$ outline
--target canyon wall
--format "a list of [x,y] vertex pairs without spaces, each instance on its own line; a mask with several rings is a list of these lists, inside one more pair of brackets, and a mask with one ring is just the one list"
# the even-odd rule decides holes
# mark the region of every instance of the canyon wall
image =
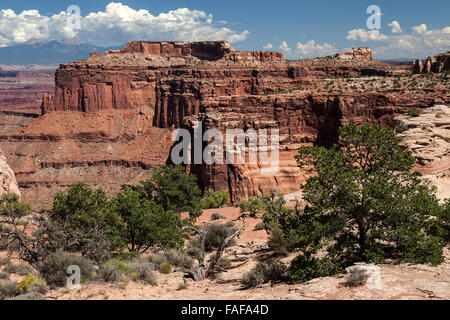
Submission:
[[0,111],[11,111],[31,113],[40,114],[40,106],[41,108],[43,94],[52,92],[54,88],[54,71],[42,71],[14,70],[10,66],[8,70],[4,70],[0,69]]
[[166,42],[132,42],[123,49],[93,54],[89,59],[63,65],[56,71],[54,92],[44,96],[42,103],[42,116],[23,127],[0,135],[0,144],[14,169],[25,200],[44,210],[49,207],[53,194],[80,179],[95,187],[102,187],[111,195],[124,184],[133,184],[145,178],[150,168],[170,163],[171,137],[175,128],[185,128],[192,132],[196,121],[202,121],[202,129],[216,128],[225,134],[227,129],[280,129],[280,152],[279,171],[271,175],[262,175],[261,170],[265,165],[259,162],[255,164],[191,165],[186,168],[196,174],[203,189],[228,190],[233,201],[264,194],[273,186],[285,194],[298,192],[301,183],[305,181],[305,174],[297,168],[294,157],[300,147],[315,144],[328,145],[336,141],[338,127],[349,122],[363,123],[369,122],[393,125],[394,117],[412,107],[428,107],[438,103],[448,103],[450,98],[433,89],[400,89],[393,84],[396,78],[410,74],[410,70],[382,63],[372,59],[370,50],[363,48],[350,55],[286,62],[280,52],[238,52],[225,41],[192,43]]

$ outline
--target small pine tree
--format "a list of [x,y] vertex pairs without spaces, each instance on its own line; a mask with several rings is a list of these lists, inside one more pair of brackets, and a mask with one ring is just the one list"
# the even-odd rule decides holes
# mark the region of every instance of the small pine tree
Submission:
[[152,178],[147,181],[142,181],[136,190],[141,192],[147,199],[163,206],[164,209],[174,211],[178,213],[183,212],[188,212],[192,218],[196,218],[201,215],[202,211],[201,205],[202,193],[197,183],[197,178],[193,175],[187,174],[183,166],[179,165],[175,166],[169,166],[161,168],[154,168],[152,171]]
[[181,246],[183,242],[180,229],[181,221],[178,214],[170,210],[166,210],[160,205],[143,197],[141,193],[133,190],[128,187],[126,187],[110,200],[110,201],[103,212],[104,218],[107,222],[109,227],[109,235],[124,246],[128,246],[130,252],[143,253],[154,247],[176,247]]
[[438,216],[441,208],[435,194],[435,189],[421,179],[420,174],[410,172],[415,162],[410,152],[402,150],[399,139],[391,129],[378,125],[368,125],[358,126],[351,124],[340,129],[341,145],[328,149],[316,146],[302,149],[296,159],[301,167],[314,170],[317,174],[309,178],[304,186],[304,198],[308,204],[305,209],[304,222],[300,225],[307,232],[300,232],[316,248],[325,247],[330,258],[340,260],[344,265],[360,261],[382,261],[388,257],[415,263],[427,263],[438,264],[443,261],[443,242],[441,238],[432,236],[428,231],[432,221]]

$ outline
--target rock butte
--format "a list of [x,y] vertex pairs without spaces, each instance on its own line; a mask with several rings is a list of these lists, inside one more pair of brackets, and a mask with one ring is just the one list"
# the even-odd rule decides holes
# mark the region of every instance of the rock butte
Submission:
[[148,169],[168,163],[171,146],[171,131],[175,128],[193,129],[193,120],[202,120],[203,129],[280,129],[280,171],[272,176],[261,176],[259,165],[193,165],[187,168],[197,175],[203,189],[229,190],[232,202],[263,194],[272,186],[287,194],[298,192],[301,183],[305,181],[305,174],[297,168],[294,157],[299,148],[316,143],[329,144],[336,141],[338,127],[349,122],[362,123],[367,122],[394,125],[394,118],[407,108],[449,103],[450,97],[436,91],[424,90],[407,91],[391,88],[360,92],[356,90],[319,90],[327,80],[360,78],[384,79],[411,73],[409,69],[386,64],[373,60],[370,49],[364,48],[332,57],[287,62],[280,52],[238,52],[226,41],[186,43],[134,41],[121,50],[110,51],[103,54],[93,53],[89,59],[61,65],[56,72],[54,93],[43,96],[42,116],[27,125],[0,136],[0,145],[16,175],[24,199],[38,210],[50,207],[53,194],[80,179],[95,187],[101,187],[111,194],[119,190],[122,184],[133,184],[146,177]]

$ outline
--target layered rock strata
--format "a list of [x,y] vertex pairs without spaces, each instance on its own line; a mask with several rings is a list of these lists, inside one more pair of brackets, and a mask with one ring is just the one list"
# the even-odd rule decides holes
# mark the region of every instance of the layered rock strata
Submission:
[[286,194],[297,192],[306,175],[296,167],[294,156],[300,147],[313,144],[330,144],[336,141],[338,127],[349,122],[375,122],[394,126],[394,118],[408,108],[426,107],[449,102],[450,96],[442,94],[441,90],[425,88],[399,88],[395,83],[399,77],[405,77],[412,72],[406,68],[389,65],[372,60],[368,50],[360,50],[363,58],[343,59],[331,57],[296,61],[285,61],[281,53],[267,52],[238,52],[226,42],[183,43],[167,42],[132,42],[122,50],[110,51],[104,54],[93,54],[89,59],[63,65],[56,71],[54,92],[44,97],[42,105],[42,116],[24,127],[0,136],[0,144],[16,174],[25,199],[43,209],[49,206],[54,192],[62,189],[74,181],[83,180],[94,186],[102,187],[112,194],[124,184],[137,182],[144,177],[147,169],[170,162],[171,135],[174,128],[185,128],[192,132],[196,121],[200,120],[204,130],[215,128],[225,133],[227,129],[280,129],[279,171],[271,175],[261,175],[263,164],[191,165],[188,170],[198,175],[203,189],[228,190],[233,201],[263,194],[273,187]]

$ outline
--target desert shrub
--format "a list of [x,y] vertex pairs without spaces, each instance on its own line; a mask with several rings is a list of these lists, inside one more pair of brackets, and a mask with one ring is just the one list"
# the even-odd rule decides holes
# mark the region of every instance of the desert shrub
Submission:
[[285,279],[287,268],[282,262],[274,260],[270,260],[258,263],[255,268],[254,268],[243,276],[242,283],[247,287],[255,287],[264,283],[271,282],[273,283],[281,281]]
[[38,292],[32,292],[28,293],[19,295],[9,298],[5,299],[6,300],[15,300],[24,301],[41,300],[45,300],[45,296],[42,294]]
[[130,278],[133,280],[137,280],[138,276],[134,269],[130,266],[130,261],[118,259],[111,259],[100,266],[98,273],[100,277],[103,281],[112,283],[126,281],[130,280]]
[[334,261],[330,259],[326,258],[320,259],[311,258],[307,258],[303,255],[299,255],[296,259],[293,260],[289,269],[289,278],[290,282],[295,283],[301,283],[309,281],[315,278],[331,276],[336,274],[342,271],[341,265],[339,261]]
[[200,248],[198,247],[192,246],[192,244],[189,244],[191,245],[187,248],[187,252],[188,256],[192,258],[192,259],[196,259],[198,260],[202,258],[202,253]]
[[160,265],[166,262],[170,263],[173,267],[174,266],[188,269],[192,267],[194,263],[193,259],[186,253],[172,249],[167,250],[162,250],[158,252],[150,257],[150,261],[156,265]]
[[[205,252],[211,252],[215,250],[221,246],[226,238],[233,234],[237,230],[233,223],[218,224],[208,223],[205,229],[206,236],[205,237]],[[198,237],[190,241],[190,246],[200,248],[201,244],[200,245],[200,240]],[[236,243],[234,239],[228,243],[228,247],[234,246]]]
[[0,258],[0,266],[4,266],[11,263],[10,259],[8,258]]
[[260,222],[256,224],[254,230],[254,231],[258,231],[265,230],[265,226],[264,222]]
[[229,205],[229,193],[226,191],[222,190],[218,191],[213,191],[212,189],[208,190],[206,196],[201,202],[202,208],[205,209],[221,208],[225,207]]
[[7,298],[13,297],[17,295],[16,286],[17,286],[17,282],[8,280],[3,280],[5,281],[0,281],[0,300],[3,300]]
[[367,270],[359,269],[352,269],[347,277],[345,282],[344,285],[348,287],[358,287],[365,284],[370,276]]
[[10,274],[6,272],[0,272],[0,280],[9,280],[10,278]]
[[419,109],[408,109],[406,112],[407,115],[411,117],[419,117],[421,114],[421,110]]
[[247,201],[242,201],[239,205],[240,208],[242,213],[248,213],[253,217],[262,217],[265,211],[265,204],[263,200],[263,199],[258,198],[254,198]]
[[226,257],[221,257],[223,258],[220,258],[218,262],[218,266],[222,268],[226,268],[231,267],[232,263],[231,259],[230,259]]
[[109,260],[100,266],[98,271],[98,275],[101,280],[105,282],[111,283],[115,283],[125,281],[126,279],[124,272],[121,270],[124,268],[120,268],[120,264],[115,261],[117,260]]
[[143,197],[141,193],[133,190],[128,187],[126,187],[110,200],[106,207],[103,214],[109,226],[109,234],[116,242],[128,247],[131,252],[143,253],[154,247],[180,247],[183,243],[180,229],[181,221],[179,215],[173,211],[166,210],[160,205]]
[[131,266],[135,271],[137,275],[139,281],[155,286],[157,285],[157,280],[156,276],[153,271],[155,268],[154,264],[151,263],[147,261],[140,259],[136,259],[131,262]]
[[33,273],[33,269],[28,265],[23,263],[16,264],[10,263],[5,266],[4,271],[5,272],[12,274],[19,274],[17,275],[24,276]]
[[94,271],[93,265],[91,261],[83,257],[68,253],[59,251],[48,256],[39,266],[39,270],[42,277],[46,280],[47,284],[53,287],[62,287],[66,286],[68,276],[70,276],[67,272],[67,268],[72,265],[80,267],[81,277],[81,282],[83,283],[91,279]]
[[155,285],[157,284],[156,278],[153,272],[155,265],[147,261],[138,258],[130,261],[128,260],[113,259],[108,261],[101,266],[100,267],[98,272],[100,277],[103,281],[112,283],[121,282],[134,281],[136,282],[141,281],[148,284]]
[[107,260],[111,254],[123,246],[123,243],[119,243],[113,238],[108,235],[109,230],[109,226],[102,215],[102,211],[108,202],[105,192],[100,189],[95,190],[80,182],[71,184],[67,192],[59,192],[55,195],[52,209],[50,213],[50,219],[56,230],[53,238],[58,239],[59,245],[59,249],[70,252],[81,252],[83,256],[98,262]]
[[400,124],[395,127],[395,132],[399,134],[400,134],[407,131],[409,128],[407,124],[403,122],[400,123]]
[[225,219],[225,217],[219,213],[213,213],[211,216],[211,220],[213,221],[218,220]]
[[172,266],[169,262],[165,262],[160,265],[160,272],[164,274],[169,274],[171,273],[173,269],[172,270]]
[[242,279],[242,283],[244,286],[249,288],[256,287],[266,282],[265,276],[263,272],[259,271],[255,269],[252,270],[244,274],[243,278]]
[[20,281],[16,287],[16,291],[20,294],[24,294],[28,293],[35,292],[42,294],[44,294],[48,291],[48,287],[45,280],[36,276],[31,275],[27,275],[29,276],[26,276]]
[[198,185],[196,176],[191,174],[187,174],[183,166],[178,165],[176,166],[169,166],[161,168],[154,168],[152,171],[152,178],[147,181],[141,181],[136,190],[149,200],[163,206],[164,210],[178,212],[176,213],[188,212],[193,220],[202,214],[201,201],[202,197],[202,193]]

